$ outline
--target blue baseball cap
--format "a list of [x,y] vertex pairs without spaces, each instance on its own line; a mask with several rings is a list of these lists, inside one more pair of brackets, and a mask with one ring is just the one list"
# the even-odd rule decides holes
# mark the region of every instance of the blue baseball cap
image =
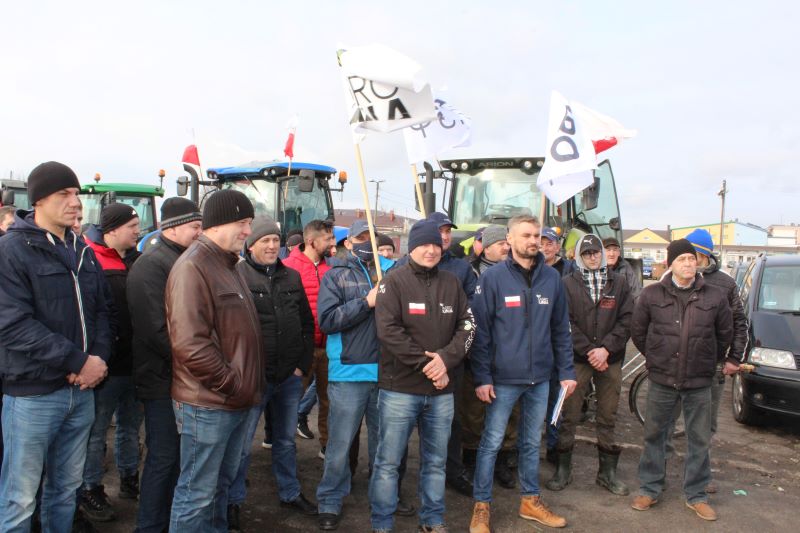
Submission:
[[348,228],[341,226],[334,226],[333,230],[335,241],[338,243],[343,240],[347,238],[348,234]]
[[556,232],[553,228],[549,227],[545,227],[542,229],[541,236],[543,238],[547,238],[553,242],[558,243],[560,239]]
[[359,219],[353,222],[349,229],[348,238],[352,238],[361,234],[369,231],[369,227],[368,223],[364,220]]
[[440,230],[443,226],[450,226],[454,229],[458,229],[458,228],[447,215],[439,212],[432,212],[427,218],[432,221],[436,223]]

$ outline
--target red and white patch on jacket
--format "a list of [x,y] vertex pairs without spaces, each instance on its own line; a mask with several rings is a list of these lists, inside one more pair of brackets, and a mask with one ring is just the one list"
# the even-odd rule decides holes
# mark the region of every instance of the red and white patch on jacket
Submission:
[[505,299],[505,306],[508,307],[520,307],[521,305],[521,297],[518,295],[514,296],[506,296]]
[[409,314],[416,315],[426,315],[426,310],[425,303],[413,303],[409,302]]

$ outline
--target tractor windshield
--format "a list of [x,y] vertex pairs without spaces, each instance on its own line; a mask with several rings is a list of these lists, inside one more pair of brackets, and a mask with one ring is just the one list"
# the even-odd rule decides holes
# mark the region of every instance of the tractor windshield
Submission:
[[[140,235],[144,235],[156,229],[156,224],[154,218],[155,208],[154,197],[150,196],[142,196],[119,193],[116,193],[115,198],[116,203],[122,203],[130,206],[134,208],[139,216],[140,224]],[[100,220],[100,214],[104,205],[103,198],[106,193],[85,193],[79,195],[83,206],[82,212],[83,220],[83,224],[90,223],[95,224],[99,224]]]
[[456,173],[457,177],[452,206],[452,220],[458,225],[499,223],[504,224],[512,217],[520,215],[535,215],[541,218],[542,195],[536,186],[538,172],[526,173],[519,169],[486,169],[464,173]]

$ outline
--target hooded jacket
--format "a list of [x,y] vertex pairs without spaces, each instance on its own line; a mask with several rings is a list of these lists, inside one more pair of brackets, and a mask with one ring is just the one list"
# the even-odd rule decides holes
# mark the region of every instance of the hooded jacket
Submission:
[[35,224],[33,211],[18,210],[15,222],[0,242],[0,373],[3,377],[3,393],[15,396],[31,396],[51,393],[67,385],[66,376],[70,373],[79,373],[90,354],[109,361],[111,346],[111,321],[107,301],[107,285],[94,252],[72,232],[67,230],[64,242]]
[[575,379],[572,344],[566,295],[558,272],[544,263],[544,254],[538,253],[531,271],[528,275],[510,254],[507,259],[486,271],[479,280],[472,303],[477,326],[476,338],[470,353],[470,362],[475,385],[493,384],[526,385],[549,381],[553,374],[560,380]]
[[129,270],[141,254],[135,249],[130,250],[123,259],[115,249],[109,247],[105,244],[104,237],[97,225],[91,225],[84,235],[85,240],[94,252],[102,268],[110,289],[111,298],[110,300],[111,312],[114,317],[115,329],[115,335],[112,344],[111,357],[108,367],[109,376],[131,376],[133,371],[132,342],[133,332],[128,304],[126,289],[128,274]]
[[[588,364],[588,351],[603,346],[609,353],[607,363],[612,364],[622,360],[625,356],[626,346],[630,336],[630,325],[634,302],[630,295],[630,290],[624,277],[613,272],[608,272],[608,277],[597,302],[593,301],[586,286],[581,269],[587,268],[579,252],[580,239],[575,248],[575,263],[577,268],[563,279],[568,302],[574,357],[575,362]],[[607,266],[605,250],[601,249],[602,258],[600,268]]]
[[718,288],[710,285],[698,272],[684,308],[669,271],[660,281],[645,288],[635,306],[631,327],[632,340],[639,351],[644,353],[650,379],[656,383],[678,389],[691,389],[709,386],[716,371],[718,349],[727,350],[733,335],[732,316],[726,295]]
[[323,334],[319,327],[318,314],[318,300],[321,283],[322,278],[330,268],[325,260],[321,261],[316,265],[304,254],[302,249],[305,245],[298,245],[292,251],[286,259],[282,259],[284,265],[299,272],[306,295],[314,317],[315,333],[314,331],[315,346],[320,347],[325,346],[325,339]]
[[[328,379],[334,382],[377,382],[378,376],[379,346],[376,329],[374,309],[368,306],[366,296],[373,286],[372,276],[375,272],[374,265],[367,265],[348,251],[346,259],[332,261],[332,269],[323,277],[319,295],[318,312],[320,330],[328,335],[326,344],[327,354],[329,360]],[[395,261],[379,256],[380,267],[385,274],[395,266]]]
[[169,399],[172,377],[172,353],[166,321],[165,300],[165,290],[169,274],[173,266],[185,248],[161,235],[158,240],[148,248],[130,269],[127,282],[127,295],[133,333],[132,352],[132,370],[137,397],[145,400]]
[[459,280],[453,274],[439,270],[435,267],[427,269],[409,260],[408,264],[394,270],[379,286],[375,310],[377,329],[381,347],[379,379],[379,387],[391,391],[414,394],[435,395],[454,392],[454,380],[443,389],[437,390],[430,379],[425,376],[422,369],[431,361],[424,351],[439,353],[449,372],[460,365],[471,345],[475,332],[475,322]]

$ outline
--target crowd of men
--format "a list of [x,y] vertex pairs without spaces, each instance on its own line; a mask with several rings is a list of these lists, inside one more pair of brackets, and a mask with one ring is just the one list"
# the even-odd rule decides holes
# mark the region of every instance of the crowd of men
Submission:
[[[683,412],[689,441],[683,488],[687,505],[703,520],[717,519],[707,496],[714,491],[708,455],[724,376],[736,372],[745,350],[746,324],[733,280],[718,269],[709,233],[698,231],[668,245],[668,274],[644,290],[615,239],[583,234],[565,259],[559,233],[530,215],[479,230],[470,258],[460,259],[451,251],[453,222],[440,212],[415,223],[408,236],[408,255],[395,261],[395,242],[379,235],[380,256],[375,257],[368,224],[357,219],[337,250],[332,223],[315,219],[281,245],[281,228],[272,218],[256,215],[246,195],[231,189],[210,194],[201,214],[192,201],[173,197],[163,202],[160,239],[143,254],[136,252],[139,218],[132,207],[115,203],[103,208],[100,222],[79,235],[79,182],[74,172],[62,163],[47,162],[34,169],[27,180],[31,211],[0,211],[0,328],[3,450],[0,477],[0,532],[93,530],[92,524],[115,519],[103,482],[107,430],[115,418],[114,452],[121,498],[139,499],[136,532],[239,531],[252,446],[262,414],[281,506],[317,519],[320,530],[337,530],[358,459],[360,430],[366,421],[372,531],[393,531],[395,515],[418,515],[421,533],[445,533],[445,486],[474,499],[470,533],[490,533],[494,481],[506,488],[520,487],[519,517],[553,527],[564,527],[568,521],[543,503],[539,483],[540,441],[557,470],[545,487],[558,492],[570,485],[575,434],[590,386],[596,392],[597,484],[620,497],[630,492],[616,474],[621,451],[614,434],[627,340],[645,354],[650,377],[643,451],[639,460],[639,489],[631,507],[642,512],[657,503],[664,486],[667,452],[676,414]],[[298,478],[295,437],[315,438],[307,418],[313,404],[318,403],[318,430],[324,469],[312,501]],[[419,509],[401,497],[411,433],[419,433]],[[139,432],[145,426],[146,460],[140,465]],[[562,418],[552,414],[563,400]]]

